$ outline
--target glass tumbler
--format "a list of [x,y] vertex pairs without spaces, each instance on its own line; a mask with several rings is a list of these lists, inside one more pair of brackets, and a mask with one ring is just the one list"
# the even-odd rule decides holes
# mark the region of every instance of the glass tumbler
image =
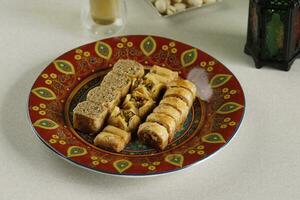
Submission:
[[107,36],[112,35],[120,31],[125,26],[126,20],[126,4],[125,0],[86,0],[82,10],[81,17],[82,23],[85,28],[93,35]]

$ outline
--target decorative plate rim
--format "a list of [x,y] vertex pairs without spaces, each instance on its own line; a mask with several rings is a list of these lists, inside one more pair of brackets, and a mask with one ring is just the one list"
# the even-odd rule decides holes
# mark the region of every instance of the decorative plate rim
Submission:
[[[189,165],[187,165],[181,168],[176,168],[178,169],[158,173],[154,174],[123,174],[113,173],[96,170],[94,169],[80,164],[63,155],[48,144],[40,137],[35,129],[32,124],[29,117],[29,113],[27,110],[27,120],[30,125],[30,127],[34,133],[34,134],[38,140],[39,140],[44,144],[47,149],[50,149],[53,154],[58,156],[61,159],[68,162],[68,163],[77,167],[81,169],[87,170],[91,172],[95,172],[102,175],[119,177],[126,178],[148,178],[161,176],[166,175],[170,175],[180,171],[182,172],[198,165],[213,157],[222,150],[222,149],[227,147],[236,136],[239,129],[240,129],[245,113],[244,111],[243,115],[240,123],[232,137],[227,141],[226,145],[223,146],[217,150],[213,153],[203,159]],[[246,104],[245,107],[246,109]]]
[[[187,43],[184,43],[174,39],[162,36],[152,35],[123,35],[119,36],[106,38],[92,42],[79,46],[64,53],[60,55],[45,67],[41,71],[31,86],[27,100],[27,115],[30,126],[37,137],[54,153],[63,159],[77,166],[78,167],[102,174],[115,176],[122,177],[151,177],[169,174],[177,172],[199,164],[205,161],[213,156],[222,149],[230,143],[236,135],[243,121],[245,115],[246,109],[246,101],[244,92],[240,82],[232,72],[224,65],[216,59],[200,49],[191,45]],[[149,37],[168,40],[169,41],[173,41],[180,44],[189,46],[197,50],[202,52],[208,56],[211,57],[221,64],[229,74],[233,76],[236,82],[241,90],[240,97],[243,103],[242,108],[243,106],[242,112],[237,125],[234,130],[230,131],[231,135],[226,141],[226,143],[219,148],[208,155],[194,162],[185,165],[179,168],[158,172],[151,174],[145,174],[147,173],[141,174],[137,173],[137,174],[118,173],[118,172],[115,173],[107,171],[101,170],[87,166],[81,163],[76,161],[70,157],[68,157],[62,153],[57,150],[41,137],[40,133],[36,129],[30,115],[30,99],[36,82],[45,70],[50,67],[51,64],[58,59],[76,49],[94,44],[100,41],[102,41],[125,38],[123,37],[144,37],[145,39]],[[68,95],[64,98],[68,99],[69,97]],[[101,69],[104,70],[105,68]]]

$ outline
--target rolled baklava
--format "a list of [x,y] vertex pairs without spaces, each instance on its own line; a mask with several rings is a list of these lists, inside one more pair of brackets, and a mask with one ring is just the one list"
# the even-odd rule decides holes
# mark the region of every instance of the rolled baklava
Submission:
[[158,113],[167,115],[173,118],[176,122],[177,126],[180,125],[181,121],[181,115],[180,111],[169,105],[165,104],[161,104],[157,106],[153,111],[153,113]]
[[94,142],[95,145],[105,149],[111,150],[116,152],[120,152],[124,149],[126,144],[124,140],[123,140],[121,136],[111,133],[105,132],[101,132],[95,137]]
[[169,135],[167,129],[163,126],[157,123],[153,122],[145,122],[139,126],[138,133],[137,132],[140,141],[141,141],[144,143],[159,149],[161,150],[165,149],[168,144]]
[[176,97],[166,97],[161,100],[160,104],[164,105],[168,105],[171,106],[180,112],[180,125],[183,124],[186,119],[187,116],[190,108],[187,105],[184,101]]
[[147,117],[146,122],[155,122],[165,127],[166,128],[169,135],[168,140],[170,143],[173,138],[176,130],[176,123],[175,119],[171,117],[168,115],[161,113],[152,113]]
[[190,91],[184,88],[178,87],[171,87],[167,89],[165,93],[164,98],[167,97],[175,97],[179,98],[184,101],[187,105],[188,107],[192,107],[191,106],[194,100],[194,97]]
[[109,125],[107,126],[103,129],[103,132],[112,133],[112,134],[120,136],[124,141],[126,145],[127,144],[130,142],[131,138],[131,133],[121,129],[120,128]]
[[181,87],[186,89],[190,91],[195,98],[196,94],[197,89],[195,85],[196,84],[194,84],[191,82],[187,80],[179,79],[173,81],[168,84],[168,88],[177,87]]

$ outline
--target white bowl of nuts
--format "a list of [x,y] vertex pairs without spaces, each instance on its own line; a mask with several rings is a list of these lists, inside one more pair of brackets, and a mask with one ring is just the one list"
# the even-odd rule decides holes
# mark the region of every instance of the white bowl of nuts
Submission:
[[211,5],[218,2],[220,2],[223,0],[145,0],[147,1],[157,10],[160,16],[166,17],[181,13],[187,11],[194,10],[194,9],[206,6]]

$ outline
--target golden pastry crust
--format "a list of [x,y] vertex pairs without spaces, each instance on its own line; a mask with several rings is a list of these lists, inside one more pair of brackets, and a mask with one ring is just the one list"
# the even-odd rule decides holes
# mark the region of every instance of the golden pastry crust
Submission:
[[161,76],[165,77],[171,80],[175,80],[178,79],[178,72],[175,72],[169,69],[165,68],[155,65],[152,68],[151,66],[150,73],[152,73],[157,74]]
[[136,97],[141,97],[145,99],[152,99],[152,96],[150,92],[144,85],[141,84],[137,86],[132,93],[133,96]]
[[107,113],[108,115],[108,110],[104,107],[102,105],[96,104],[92,102],[86,101],[80,103],[74,108],[73,113],[73,128],[81,131],[85,133],[97,133],[101,130],[106,119]]
[[154,85],[153,86],[150,91],[151,95],[154,100],[157,100],[165,90],[165,88],[166,88],[164,84],[160,83]]
[[183,100],[180,99],[176,97],[166,97],[161,100],[160,104],[167,105],[171,106],[179,111],[181,115],[180,120],[180,124],[184,123],[184,120],[185,122],[187,116],[190,109]]
[[94,145],[95,145],[102,148],[115,151],[116,152],[121,152],[125,147],[125,142],[120,136],[110,133],[105,132],[101,132],[95,137],[94,141]]
[[153,113],[159,113],[167,115],[173,118],[176,122],[177,126],[180,125],[181,121],[181,114],[178,110],[173,107],[166,104],[161,104],[157,106],[153,111]]
[[125,97],[128,92],[129,92],[132,82],[132,81],[128,76],[124,75],[117,74],[112,71],[111,71],[104,77],[100,85],[101,88],[109,88],[112,90],[116,90],[120,91],[121,94],[121,98]]
[[[143,93],[147,94],[147,96],[150,96],[153,100],[157,100],[157,99],[162,93],[166,88],[166,85],[157,80],[152,76],[148,77],[144,77],[143,79],[136,80],[138,79],[134,80],[131,88],[131,92],[133,92],[135,90],[140,91]],[[146,90],[147,92],[144,91]]]
[[188,108],[187,104],[182,100],[176,97],[167,97],[163,98],[160,102],[160,104],[164,105],[168,105],[171,106],[176,109],[182,114],[182,112],[184,108]]
[[154,102],[151,98],[150,100],[146,101],[146,103],[139,108],[139,115],[141,119],[144,119],[155,107],[156,106],[155,101]]
[[169,136],[168,141],[171,142],[174,136],[176,129],[176,121],[171,117],[165,114],[159,113],[152,113],[147,117],[146,122],[155,122],[163,126],[167,129]]
[[107,124],[110,125],[117,127],[123,130],[126,130],[127,132],[127,123],[124,116],[121,115],[121,111],[119,107],[115,107],[113,111],[111,113],[107,121]]
[[191,106],[194,100],[194,97],[190,91],[184,88],[178,87],[171,87],[167,89],[165,93],[164,97],[175,97],[179,98],[184,101],[187,105],[188,107],[192,107]]
[[122,107],[122,108],[127,109],[134,109],[138,111],[138,106],[136,102],[137,101],[134,101],[131,94],[127,94],[123,102]]
[[104,88],[100,86],[98,87],[96,87],[89,91],[87,95],[87,101],[93,102],[98,104],[102,104],[103,106],[107,107],[110,112],[114,109],[113,108],[119,104],[121,99],[121,95],[120,91],[116,90],[112,90],[111,88]]
[[120,136],[125,142],[125,144],[128,144],[130,142],[131,138],[131,133],[128,132],[116,127],[110,125],[106,126],[103,130],[103,132],[112,133],[112,134]]
[[138,111],[139,110],[133,109],[120,109],[119,107],[115,107],[115,108],[111,114],[110,115],[107,121],[108,124],[119,128],[128,132],[132,132],[136,131],[140,122],[141,121],[139,116],[137,115]]
[[132,116],[134,117],[131,117],[128,123],[128,130],[132,132],[132,133],[136,133],[137,130],[139,125],[140,125],[141,121],[140,117],[136,115]]
[[[190,81],[179,79],[178,73],[168,69],[157,66],[150,67],[150,72],[145,75],[144,67],[136,61],[121,59],[115,63],[112,69],[103,79],[99,86],[89,91],[87,95],[87,100],[84,104],[79,104],[74,110],[73,120],[74,128],[90,133],[99,133],[94,140],[94,144],[102,148],[117,152],[122,151],[131,139],[131,134],[137,131],[138,138],[143,142],[161,150],[165,149],[174,137],[177,128],[184,123],[196,95],[196,86]],[[163,95],[163,98],[156,108],[156,103]],[[105,121],[107,122],[106,127],[102,130]],[[123,104],[119,105],[122,99],[124,99]],[[146,122],[140,124],[146,117]]]
[[171,79],[170,79],[167,77],[152,73],[149,73],[145,75],[145,79],[149,79],[156,80],[156,81],[165,85],[166,85],[171,81],[173,80]]
[[125,75],[131,78],[140,78],[144,76],[144,66],[137,62],[133,60],[131,60],[119,59],[114,65],[113,70],[115,73]]
[[138,130],[138,134],[137,132],[139,138],[142,142],[159,149],[162,150],[166,148],[168,144],[168,141],[169,135],[166,128],[156,123],[150,122],[146,122],[142,124],[141,124]]
[[133,94],[128,94],[125,99],[122,107],[125,109],[136,108],[139,110],[138,115],[141,119],[142,119],[152,111],[155,106],[155,101],[148,97],[145,97],[145,95],[137,91],[134,91]]
[[136,88],[140,85],[143,80],[144,79],[138,78],[134,78],[133,77],[132,82],[130,90],[130,93],[132,93],[135,89]]
[[192,93],[193,97],[197,96],[196,95],[197,89],[195,85],[196,84],[194,84],[191,82],[187,80],[179,79],[173,81],[168,84],[168,88],[171,87],[180,87],[184,88],[188,90]]

